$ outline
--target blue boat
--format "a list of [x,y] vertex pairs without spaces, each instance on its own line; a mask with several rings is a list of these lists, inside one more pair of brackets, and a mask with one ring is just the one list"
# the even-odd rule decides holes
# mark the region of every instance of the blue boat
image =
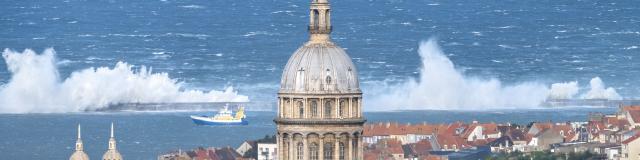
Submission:
[[239,108],[235,115],[233,115],[232,111],[228,109],[228,105],[225,105],[224,109],[220,110],[216,115],[212,117],[210,116],[193,116],[195,115],[190,116],[193,122],[198,125],[248,125],[248,121],[244,119],[247,117],[244,113],[244,109],[243,107],[239,107]]

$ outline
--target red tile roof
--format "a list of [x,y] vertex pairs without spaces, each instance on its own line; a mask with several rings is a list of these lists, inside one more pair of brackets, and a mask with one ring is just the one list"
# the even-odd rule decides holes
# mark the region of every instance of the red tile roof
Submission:
[[640,110],[640,106],[636,105],[637,106],[623,106],[622,109],[623,112],[627,111],[636,110]]
[[628,144],[640,138],[640,132],[637,133],[637,134],[631,137],[626,140],[621,142],[623,144]]
[[630,110],[626,112],[628,112],[628,114],[632,117],[628,117],[628,118],[632,118],[630,119],[635,123],[640,123],[640,110]]
[[456,145],[457,149],[464,148],[468,147],[469,146],[466,142],[465,140],[456,136],[450,135],[439,134],[436,138],[439,145],[442,147],[445,145],[447,145],[448,149],[452,149],[453,145]]
[[419,156],[429,155],[429,151],[432,151],[433,149],[431,143],[427,140],[422,140],[416,143],[412,144],[409,145],[412,152]]

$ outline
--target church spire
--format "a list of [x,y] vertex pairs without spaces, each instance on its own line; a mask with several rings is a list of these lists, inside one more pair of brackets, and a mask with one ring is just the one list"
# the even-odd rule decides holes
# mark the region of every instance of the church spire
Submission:
[[108,149],[103,156],[102,160],[122,160],[122,155],[117,151],[116,146],[116,141],[114,137],[114,125],[112,121],[110,131],[110,138],[108,144],[109,144]]
[[330,6],[328,0],[311,0],[310,11],[310,21],[308,29],[310,34],[310,42],[326,42],[330,41],[329,33],[330,35],[332,28],[330,18],[330,10],[331,12]]
[[81,127],[79,123],[78,125],[77,132],[77,136],[76,149],[75,147],[76,151],[83,151],[83,143],[81,139]]
[[115,150],[116,148],[116,142],[114,136],[114,125],[112,121],[111,125],[110,136],[109,142],[109,146],[108,149],[111,150]]

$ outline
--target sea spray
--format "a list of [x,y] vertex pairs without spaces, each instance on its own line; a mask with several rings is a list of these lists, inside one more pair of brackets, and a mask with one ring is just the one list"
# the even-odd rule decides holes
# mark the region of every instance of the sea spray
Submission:
[[590,90],[582,96],[582,98],[587,99],[602,99],[617,100],[621,100],[622,98],[617,92],[614,88],[609,87],[607,88],[604,83],[599,77],[596,77],[590,80]]
[[[438,109],[469,110],[500,109],[537,108],[548,99],[575,99],[580,90],[577,81],[550,84],[550,88],[545,84],[535,81],[522,82],[506,85],[496,78],[483,78],[467,76],[456,68],[453,63],[443,52],[438,45],[436,39],[432,38],[421,43],[418,50],[422,65],[417,79],[410,77],[404,82],[397,84],[380,83],[364,90],[375,94],[368,94],[365,103],[368,110],[405,110]],[[591,80],[590,86],[591,90],[579,98],[584,99],[621,99],[613,88],[606,88],[598,76]]]
[[152,73],[151,69],[141,66],[139,70],[134,70],[132,65],[120,61],[112,68],[105,67],[89,68],[71,73],[69,77],[61,81],[56,64],[54,49],[47,49],[39,55],[29,48],[22,52],[17,52],[6,48],[2,54],[12,78],[8,82],[0,87],[0,113],[39,113],[89,111],[107,107],[114,104],[127,103],[152,103],[175,102],[244,102],[249,101],[248,97],[237,93],[232,87],[228,87],[222,91],[214,90],[207,91],[195,90],[188,90],[181,87],[181,83],[174,79],[171,79],[167,73]]
[[578,83],[577,81],[573,81],[569,82],[565,82],[557,83],[552,84],[548,98],[551,99],[573,99],[575,95],[579,92],[579,88]]

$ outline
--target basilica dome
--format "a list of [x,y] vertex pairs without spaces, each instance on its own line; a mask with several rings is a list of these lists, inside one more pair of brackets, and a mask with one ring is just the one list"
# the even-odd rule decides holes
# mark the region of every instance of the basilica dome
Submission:
[[85,152],[81,151],[76,151],[70,156],[69,160],[89,160],[89,158],[87,154]]
[[331,93],[335,94],[352,93],[361,93],[358,80],[356,68],[351,59],[342,48],[329,41],[323,41],[321,42],[309,42],[304,45],[294,52],[285,67],[281,80],[281,84],[280,93],[297,93],[320,94]]

